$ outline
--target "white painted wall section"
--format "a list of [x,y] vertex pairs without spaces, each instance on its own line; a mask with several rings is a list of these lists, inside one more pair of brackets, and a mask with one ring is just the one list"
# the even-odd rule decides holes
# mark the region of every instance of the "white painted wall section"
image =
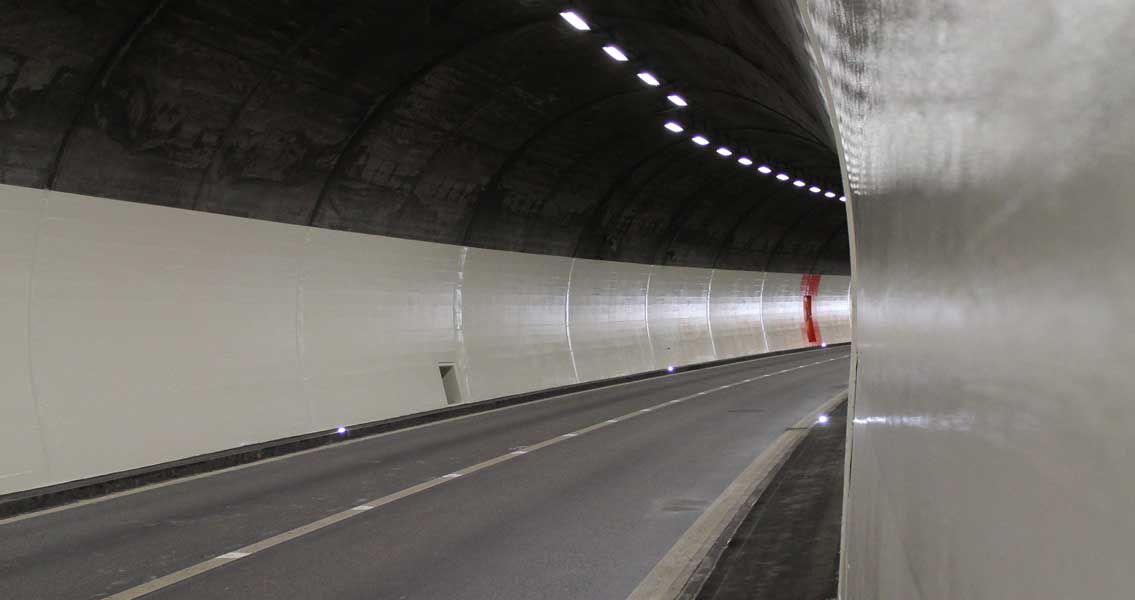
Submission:
[[721,270],[714,270],[712,280],[712,291],[709,308],[712,333],[716,351],[723,357],[732,357],[759,354],[768,351],[762,325],[762,303],[765,273]]
[[589,381],[648,371],[654,368],[653,351],[647,325],[647,287],[652,268],[648,265],[589,260],[576,260],[572,280],[569,324],[573,349],[580,380]]
[[672,365],[692,364],[717,360],[710,334],[708,305],[711,270],[675,267],[653,267],[650,285],[648,320],[655,359],[654,368],[662,369]]
[[[472,401],[682,365],[805,346],[799,274],[772,274],[655,266],[503,252],[317,229],[75,195],[0,186],[0,494],[85,478],[309,432],[440,408],[447,404],[438,365],[455,363],[464,401]],[[847,341],[846,278],[824,278],[821,329],[826,342]]]

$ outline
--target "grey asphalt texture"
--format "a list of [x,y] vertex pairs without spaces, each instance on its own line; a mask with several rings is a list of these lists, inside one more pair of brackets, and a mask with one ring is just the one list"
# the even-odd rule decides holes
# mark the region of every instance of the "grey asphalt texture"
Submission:
[[0,525],[0,599],[101,598],[357,505],[529,445],[699,391],[829,358],[838,360],[770,376],[673,405],[565,441],[400,500],[160,590],[151,598],[321,599],[623,599],[735,477],[789,426],[848,385],[848,348],[840,347],[765,358],[572,394],[329,447]]

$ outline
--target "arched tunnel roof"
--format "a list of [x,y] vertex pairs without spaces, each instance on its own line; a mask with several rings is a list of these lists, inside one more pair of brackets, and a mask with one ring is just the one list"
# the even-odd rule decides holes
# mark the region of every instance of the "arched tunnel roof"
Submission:
[[[657,0],[574,3],[594,29],[578,32],[558,16],[567,3],[544,0],[242,0],[101,0],[94,2],[7,0],[0,9],[0,182],[297,224],[515,251],[660,264],[798,272],[847,273],[849,266],[845,206],[736,164],[741,153],[838,193],[839,167],[817,84],[811,74],[792,2]],[[612,40],[632,56],[629,63],[614,62],[600,48]],[[665,99],[670,90],[679,90],[691,106],[679,110]],[[664,85],[647,87],[634,75],[645,67]],[[715,142],[707,149],[691,143],[687,134],[697,131]],[[682,123],[688,131],[677,136],[662,127],[668,119]],[[712,152],[719,142],[738,152],[728,160]]]

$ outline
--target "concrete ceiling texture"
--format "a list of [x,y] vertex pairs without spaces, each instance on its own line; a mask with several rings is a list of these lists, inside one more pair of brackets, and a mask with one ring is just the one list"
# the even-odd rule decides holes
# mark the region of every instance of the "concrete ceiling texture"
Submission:
[[[792,0],[610,0],[586,2],[532,0],[0,0],[0,182],[288,223],[504,250],[668,265],[845,274],[850,270],[845,205],[736,163],[741,155],[840,194],[839,162]],[[592,30],[579,32],[559,16],[567,8],[585,17]],[[601,50],[612,42],[632,58],[618,63]],[[646,69],[663,85],[648,87],[635,75]],[[690,104],[678,109],[665,98],[676,91]],[[700,132],[714,143],[701,148],[689,139]],[[662,127],[669,120],[687,129],[678,135]],[[721,144],[736,152],[726,159],[713,152]]]

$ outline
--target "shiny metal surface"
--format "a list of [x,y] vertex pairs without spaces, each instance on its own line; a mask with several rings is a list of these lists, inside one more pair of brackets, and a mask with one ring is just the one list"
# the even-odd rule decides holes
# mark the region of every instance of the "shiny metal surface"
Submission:
[[847,600],[874,600],[1131,598],[1135,591],[1135,478],[1131,473],[1135,450],[1135,322],[1129,300],[1135,292],[1135,62],[1135,5],[1128,1],[980,0],[803,0],[802,6],[824,67],[850,189],[854,233],[857,372],[842,595]]
[[[438,364],[455,364],[462,399],[476,400],[765,351],[764,322],[776,324],[771,350],[802,347],[800,275],[655,266],[498,251],[304,227],[69,194],[0,185],[0,493],[23,490],[298,434],[439,408],[447,404]],[[846,294],[846,278],[832,279],[837,294]],[[836,329],[824,339],[846,341]],[[766,279],[777,293],[763,295]]]

